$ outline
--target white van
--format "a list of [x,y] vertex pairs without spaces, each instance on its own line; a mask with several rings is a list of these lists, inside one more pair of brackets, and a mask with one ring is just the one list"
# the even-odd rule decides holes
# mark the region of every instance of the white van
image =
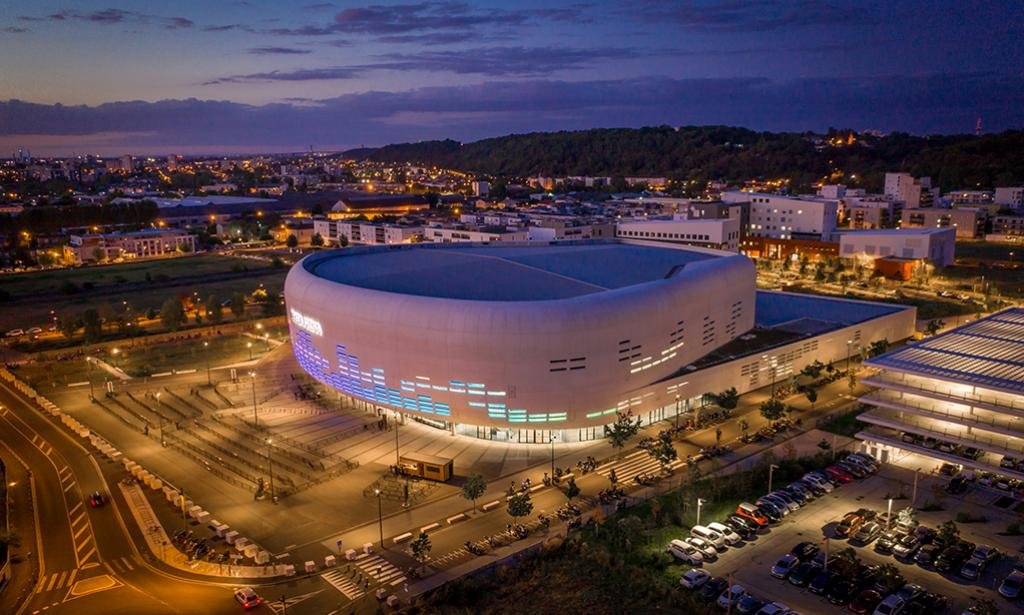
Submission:
[[712,544],[717,549],[721,548],[726,546],[726,540],[722,534],[705,526],[697,525],[692,528],[690,533],[692,537],[700,538]]
[[696,548],[682,540],[673,539],[668,546],[667,552],[674,556],[675,558],[692,565],[700,565],[703,561],[703,556]]

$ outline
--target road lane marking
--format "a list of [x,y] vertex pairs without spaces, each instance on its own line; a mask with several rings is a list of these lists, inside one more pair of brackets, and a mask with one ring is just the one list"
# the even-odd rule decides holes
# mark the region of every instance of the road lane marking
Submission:
[[87,525],[83,525],[78,531],[74,533],[73,538],[76,542],[78,538],[88,527]]
[[63,487],[63,492],[66,493],[74,487],[76,483],[72,482]]
[[78,501],[75,506],[68,511],[69,515],[74,515],[82,506],[82,501]]
[[[96,554],[96,550],[94,546],[87,554],[81,557],[81,561],[85,562],[85,561],[89,560],[89,558]],[[83,565],[82,568],[87,568],[90,566],[86,565]]]
[[79,513],[71,523],[72,527],[74,527],[78,525],[86,516],[84,511]]
[[[92,537],[90,535],[85,538],[81,543],[76,543],[76,552],[81,554],[82,549],[90,543]],[[82,557],[83,560],[87,559],[86,557]]]

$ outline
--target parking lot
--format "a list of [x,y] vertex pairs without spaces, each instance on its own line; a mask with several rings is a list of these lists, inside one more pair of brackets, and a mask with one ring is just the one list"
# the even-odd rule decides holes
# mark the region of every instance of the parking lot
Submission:
[[[833,528],[847,512],[866,507],[880,513],[886,511],[889,497],[898,494],[903,486],[912,484],[913,472],[897,466],[884,465],[878,474],[838,487],[832,492],[810,502],[749,542],[726,549],[717,560],[703,565],[712,575],[728,578],[731,583],[739,583],[750,593],[765,601],[780,601],[799,613],[846,612],[846,608],[833,605],[824,597],[771,576],[769,572],[773,565],[796,545],[805,541],[818,544],[834,553],[852,546],[847,540],[833,538],[825,542],[822,538],[831,537]],[[970,510],[974,515],[983,512],[989,517],[986,523],[958,524],[962,540],[995,546],[1003,555],[987,567],[977,581],[967,581],[952,571],[944,573],[874,552],[874,541],[865,546],[854,547],[857,555],[865,565],[893,563],[908,583],[918,584],[928,591],[946,596],[950,600],[949,613],[960,613],[972,604],[972,598],[987,598],[994,601],[1003,612],[1021,612],[1021,602],[1011,603],[997,594],[996,589],[1020,555],[1024,538],[1000,535],[1016,516],[988,505],[988,499],[998,495],[976,487],[961,496],[943,495],[943,511],[917,512],[916,517],[924,526],[935,527],[954,518],[959,511]],[[928,475],[921,477],[918,487],[918,503],[937,498],[937,491],[933,484],[944,485],[948,478]],[[893,513],[910,505],[909,499],[895,499],[893,503]]]

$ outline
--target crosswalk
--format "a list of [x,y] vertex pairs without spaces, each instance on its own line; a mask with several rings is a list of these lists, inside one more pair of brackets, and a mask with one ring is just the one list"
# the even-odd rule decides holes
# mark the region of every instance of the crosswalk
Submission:
[[[630,483],[637,475],[645,473],[657,473],[661,471],[661,464],[644,450],[639,450],[620,459],[609,462],[597,468],[595,472],[607,478],[614,469],[617,478],[620,483]],[[686,465],[685,460],[678,459],[667,465],[669,469],[675,470]]]
[[75,569],[56,572],[43,576],[38,583],[35,589],[35,593],[39,594],[63,589],[72,585],[76,579],[79,569]]
[[474,556],[462,546],[458,549],[437,557],[431,558],[431,566],[436,569],[442,569],[451,567]]
[[394,587],[407,581],[404,572],[382,557],[375,554],[363,554],[349,564],[343,567],[331,569],[320,574],[321,578],[348,598],[354,600],[364,595],[370,586],[377,585],[388,587]]
[[134,570],[138,562],[134,557],[130,558],[126,557],[121,557],[112,560],[108,560],[107,564],[112,568],[115,573],[125,574]]

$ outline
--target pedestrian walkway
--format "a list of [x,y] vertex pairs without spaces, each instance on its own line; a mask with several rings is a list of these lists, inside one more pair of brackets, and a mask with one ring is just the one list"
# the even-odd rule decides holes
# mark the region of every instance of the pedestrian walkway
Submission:
[[[629,483],[637,476],[644,473],[660,473],[662,468],[661,463],[652,457],[644,450],[638,450],[620,459],[611,461],[597,468],[596,473],[608,478],[613,470],[619,482]],[[666,467],[672,471],[686,465],[685,460],[677,459]]]
[[109,567],[112,568],[115,573],[125,574],[134,570],[139,562],[135,557],[121,557],[110,560],[106,562]]
[[76,569],[57,572],[43,576],[38,583],[35,589],[35,594],[39,594],[63,589],[72,585],[80,569]]
[[351,600],[356,600],[365,594],[361,585],[357,581],[359,577],[353,578],[352,571],[347,574],[337,569],[333,569],[320,574],[321,578],[344,595]]
[[406,580],[406,577],[402,571],[379,555],[371,554],[360,556],[355,561],[356,565],[361,569],[375,581],[380,584],[394,586],[400,584]]

